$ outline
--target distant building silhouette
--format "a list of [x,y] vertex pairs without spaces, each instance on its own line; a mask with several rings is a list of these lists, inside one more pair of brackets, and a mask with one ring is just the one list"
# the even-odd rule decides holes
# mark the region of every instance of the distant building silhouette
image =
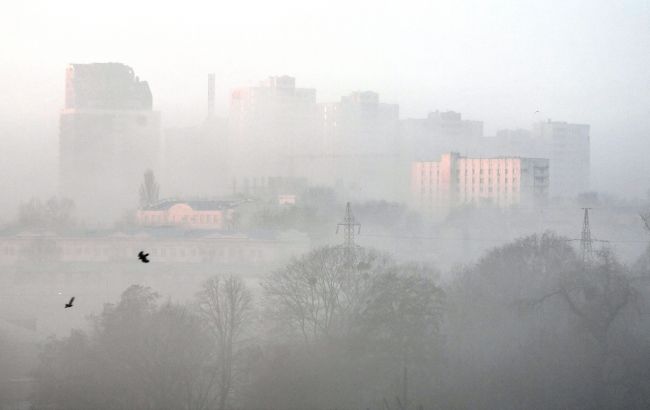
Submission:
[[433,157],[437,157],[447,152],[459,152],[469,155],[479,155],[483,133],[483,122],[463,119],[461,113],[452,111],[435,111],[428,114],[426,118],[409,118],[401,121],[401,148],[404,156],[409,160],[425,160]]
[[501,130],[493,137],[484,139],[481,151],[482,155],[494,156],[498,155],[548,158],[550,163],[550,185],[549,192],[551,196],[558,196],[573,197],[589,190],[590,182],[590,126],[585,124],[574,124],[563,122],[547,120],[547,121],[535,123],[532,130]]
[[215,114],[216,94],[215,88],[216,80],[215,74],[208,74],[207,89],[207,114],[203,122],[194,126],[166,128],[163,132],[161,153],[162,161],[161,178],[164,182],[166,192],[171,192],[175,195],[186,197],[193,196],[208,196],[213,197],[226,195],[230,193],[230,178],[228,174],[228,170],[230,163],[230,155],[228,143],[228,120]]
[[254,87],[244,87],[236,89],[232,92],[230,101],[229,134],[231,153],[230,165],[231,178],[280,177],[294,176],[291,158],[295,155],[309,153],[320,153],[322,149],[318,137],[316,95],[316,90],[312,88],[297,88],[295,78],[288,76],[273,76]]
[[65,109],[137,110],[152,110],[152,95],[147,81],[140,81],[131,68],[121,63],[93,63],[91,64],[71,64],[66,71],[66,84]]
[[565,122],[549,121],[536,123],[533,129],[534,137],[540,139],[545,146],[545,150],[551,166],[551,194],[561,196],[573,196],[589,190],[590,182],[590,126],[585,124],[573,124]]
[[395,199],[394,192],[397,183],[395,169],[398,157],[399,117],[399,105],[380,102],[379,93],[371,91],[358,91],[342,97],[339,102],[319,104],[319,115],[323,146],[322,155],[302,159],[302,167],[318,169],[323,182],[329,184],[340,183],[349,189],[361,188],[355,193],[362,197],[379,197]]
[[74,199],[82,219],[111,223],[128,208],[136,208],[138,203],[138,189],[142,173],[147,169],[157,169],[159,158],[160,114],[152,109],[152,96],[147,82],[140,80],[129,66],[118,63],[95,63],[91,64],[72,64],[66,69],[65,107],[60,114],[60,188],[62,195]]

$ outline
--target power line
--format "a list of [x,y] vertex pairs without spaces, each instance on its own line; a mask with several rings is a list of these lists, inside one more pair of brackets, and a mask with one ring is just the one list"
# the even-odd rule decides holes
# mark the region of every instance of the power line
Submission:
[[[463,241],[486,242],[499,243],[512,241],[518,238],[481,238],[459,237],[420,236],[397,235],[375,234],[369,234],[365,233],[360,236],[367,237],[387,238],[396,239],[425,240],[448,241]],[[649,240],[610,240],[592,239],[592,242],[615,243],[631,244],[644,243],[649,243]],[[566,242],[579,241],[580,239],[567,238],[565,239],[558,239]]]

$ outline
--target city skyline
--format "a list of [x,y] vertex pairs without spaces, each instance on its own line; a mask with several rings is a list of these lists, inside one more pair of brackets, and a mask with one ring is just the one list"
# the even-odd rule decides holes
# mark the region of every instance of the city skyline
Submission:
[[[190,126],[202,120],[205,114],[205,73],[216,73],[215,106],[218,116],[227,112],[230,89],[250,85],[269,75],[290,74],[298,79],[299,85],[319,89],[318,101],[334,101],[356,90],[374,90],[388,103],[399,103],[402,117],[423,117],[429,110],[453,110],[484,121],[486,133],[492,135],[500,128],[526,128],[539,117],[591,124],[595,188],[630,197],[639,196],[632,187],[643,184],[650,167],[642,154],[650,149],[650,118],[647,114],[649,81],[650,11],[646,2],[518,2],[510,1],[488,2],[467,1],[450,3],[411,1],[403,5],[338,2],[306,5],[292,0],[285,0],[271,4],[249,1],[218,8],[190,1],[181,14],[171,3],[160,2],[154,10],[143,4],[117,1],[111,8],[100,3],[72,1],[62,5],[34,0],[12,4],[0,18],[0,39],[4,52],[0,72],[0,131],[7,137],[8,160],[25,152],[28,139],[52,147],[56,144],[57,115],[63,104],[60,81],[62,68],[70,62],[121,61],[133,66],[151,84],[156,96],[155,109],[163,112],[163,127]],[[25,175],[33,172],[30,167],[23,166]]]
[[[59,194],[76,202],[79,213],[104,224],[135,208],[135,185],[144,169],[152,180],[154,171],[177,181],[163,190],[170,195],[235,195],[237,185],[265,185],[269,179],[306,180],[309,184],[335,188],[337,192],[358,200],[386,199],[422,209],[419,188],[407,189],[419,175],[408,173],[420,164],[430,164],[434,157],[449,158],[452,152],[462,152],[475,158],[508,156],[544,158],[545,178],[544,196],[556,198],[572,198],[590,190],[590,125],[545,120],[535,124],[532,130],[503,130],[494,137],[485,137],[482,121],[462,119],[462,113],[434,111],[422,119],[399,119],[399,105],[381,102],[379,94],[371,91],[357,92],[344,96],[336,103],[317,103],[317,89],[297,87],[295,77],[271,76],[252,87],[242,87],[232,90],[230,109],[225,128],[213,114],[215,74],[208,74],[206,116],[201,126],[161,132],[158,112],[152,111],[153,97],[147,81],[140,80],[131,66],[120,63],[70,64],[66,71],[65,108],[61,113]],[[447,196],[461,180],[451,180],[436,171],[427,182],[432,188],[430,194]],[[494,187],[481,184],[479,195],[470,201],[485,205],[486,199],[501,207],[504,197],[487,195]],[[521,187],[508,179],[508,196],[520,191],[526,196],[528,181]],[[463,203],[434,197],[439,203],[448,202],[452,208]],[[506,203],[517,206],[520,201],[511,196]],[[281,194],[296,195],[295,187]]]

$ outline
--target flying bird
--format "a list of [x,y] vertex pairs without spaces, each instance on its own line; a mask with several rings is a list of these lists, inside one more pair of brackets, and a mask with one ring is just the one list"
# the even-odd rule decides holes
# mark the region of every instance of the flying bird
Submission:
[[149,263],[149,260],[146,258],[150,255],[148,253],[146,254],[142,251],[140,251],[138,255],[138,258],[144,263]]
[[73,303],[75,299],[74,295],[66,305],[65,303],[65,308],[69,308],[73,307]]

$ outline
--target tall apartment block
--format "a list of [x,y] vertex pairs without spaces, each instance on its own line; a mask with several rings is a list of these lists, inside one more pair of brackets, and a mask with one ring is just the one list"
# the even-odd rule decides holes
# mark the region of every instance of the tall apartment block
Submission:
[[319,104],[320,129],[322,133],[323,155],[312,160],[312,166],[323,166],[322,173],[328,177],[323,183],[338,183],[364,197],[396,198],[393,194],[399,181],[395,172],[398,156],[397,146],[399,134],[399,105],[381,102],[378,93],[371,91],[358,91],[342,97],[339,102]]
[[163,130],[161,154],[162,164],[160,176],[164,183],[165,191],[171,195],[182,197],[198,197],[203,196],[216,197],[229,195],[231,186],[228,174],[229,156],[227,119],[217,115],[215,111],[216,93],[215,89],[216,79],[215,74],[208,74],[207,81],[207,113],[203,122],[193,126],[167,128]]
[[295,78],[288,76],[274,76],[254,87],[243,87],[233,91],[230,100],[229,133],[231,152],[230,170],[234,179],[243,183],[247,181],[252,184],[257,179],[293,175],[292,159],[295,155],[318,152],[316,89],[296,87]]
[[451,209],[464,205],[490,205],[504,208],[514,206],[539,204],[547,198],[549,185],[549,160],[537,158],[502,157],[496,158],[472,158],[464,157],[457,153],[446,153],[441,156],[439,161],[416,161],[411,166],[411,190],[413,205],[425,215],[432,217],[445,217]]
[[463,119],[461,113],[452,111],[435,111],[428,114],[426,118],[409,118],[401,121],[401,146],[403,155],[413,160],[423,160],[441,155],[447,152],[459,152],[471,155],[476,155],[481,143],[483,135],[483,122],[479,121]]
[[130,67],[120,63],[94,63],[90,64],[70,64],[66,70],[65,93],[65,106],[60,115],[60,187],[61,195],[74,199],[81,217],[110,224],[127,210],[138,206],[138,190],[144,171],[149,168],[155,171],[158,167],[160,127],[160,114],[152,109],[152,94],[146,81],[141,81]]
[[539,140],[545,148],[544,157],[549,158],[551,170],[551,196],[574,196],[589,189],[590,169],[590,126],[585,124],[574,124],[549,120],[534,125],[533,132],[533,138]]

